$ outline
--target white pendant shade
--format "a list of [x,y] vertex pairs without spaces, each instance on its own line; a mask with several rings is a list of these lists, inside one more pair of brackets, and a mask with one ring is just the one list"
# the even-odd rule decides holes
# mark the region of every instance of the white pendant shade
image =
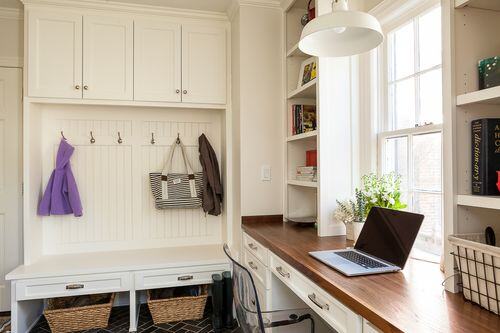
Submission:
[[304,27],[299,44],[300,51],[313,56],[324,57],[338,57],[355,55],[366,52],[376,47],[381,44],[384,38],[380,24],[376,18],[367,13],[355,11],[347,11],[341,10],[320,16],[312,20]]

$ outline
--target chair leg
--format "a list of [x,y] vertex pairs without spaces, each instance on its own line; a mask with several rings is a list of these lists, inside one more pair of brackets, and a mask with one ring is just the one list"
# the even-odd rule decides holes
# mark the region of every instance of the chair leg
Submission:
[[301,322],[305,320],[310,320],[311,322],[311,333],[315,333],[315,324],[314,319],[310,314],[306,314],[299,316],[293,314],[289,316],[290,320],[283,320],[270,323],[264,326],[267,328],[285,326],[296,324]]

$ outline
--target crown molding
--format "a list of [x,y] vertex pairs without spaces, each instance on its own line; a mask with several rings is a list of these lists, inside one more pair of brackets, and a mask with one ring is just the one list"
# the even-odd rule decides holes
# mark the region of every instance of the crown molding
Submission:
[[0,19],[23,20],[23,10],[21,9],[14,8],[0,7]]
[[376,17],[379,21],[384,30],[390,29],[394,22],[396,21],[400,22],[406,19],[410,19],[418,12],[439,4],[440,0],[384,0],[368,12]]
[[23,58],[19,57],[9,57],[3,56],[5,57],[0,56],[0,67],[11,67],[22,68],[23,66]]
[[233,0],[227,10],[227,16],[231,22],[239,11],[240,7],[248,6],[249,7],[255,7],[275,9],[282,9],[282,5],[280,0]]
[[185,9],[147,5],[128,3],[123,3],[112,1],[86,0],[19,0],[26,6],[39,6],[66,7],[77,9],[106,10],[116,12],[136,14],[167,15],[172,16],[194,18],[201,18],[225,21],[228,19],[226,13]]

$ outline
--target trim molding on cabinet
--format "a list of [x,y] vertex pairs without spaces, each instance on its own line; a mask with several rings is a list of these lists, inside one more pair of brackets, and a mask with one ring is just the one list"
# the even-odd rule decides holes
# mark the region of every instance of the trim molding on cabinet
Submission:
[[23,66],[23,58],[21,57],[0,57],[0,67],[11,67],[22,68]]
[[228,21],[227,15],[223,13],[186,9],[181,9],[169,7],[147,5],[115,2],[105,2],[94,0],[81,0],[77,1],[71,0],[20,0],[25,5],[35,5],[69,7],[83,9],[106,10],[111,10],[115,12],[142,14],[165,15],[177,17],[200,18],[222,21]]
[[21,9],[14,8],[0,7],[0,19],[22,20],[23,20],[23,10]]

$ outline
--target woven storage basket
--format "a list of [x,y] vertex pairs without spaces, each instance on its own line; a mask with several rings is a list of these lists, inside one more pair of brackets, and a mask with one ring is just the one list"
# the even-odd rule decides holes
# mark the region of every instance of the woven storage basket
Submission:
[[67,297],[49,299],[47,309],[43,312],[53,333],[61,333],[79,331],[98,328],[103,328],[107,327],[115,295],[113,294],[109,294],[109,301],[105,303],[71,308],[64,308],[66,302],[65,299]]
[[460,235],[449,235],[448,239],[453,247],[453,253],[461,278],[462,291],[465,299],[471,301],[496,314],[500,314],[500,247],[492,246],[485,244],[485,238],[484,234],[464,234]]
[[203,318],[206,303],[208,295],[208,286],[204,285],[201,289],[201,295],[199,296],[176,297],[163,299],[152,299],[151,291],[148,289],[148,305],[155,325],[158,324],[176,321],[191,320],[197,320]]

